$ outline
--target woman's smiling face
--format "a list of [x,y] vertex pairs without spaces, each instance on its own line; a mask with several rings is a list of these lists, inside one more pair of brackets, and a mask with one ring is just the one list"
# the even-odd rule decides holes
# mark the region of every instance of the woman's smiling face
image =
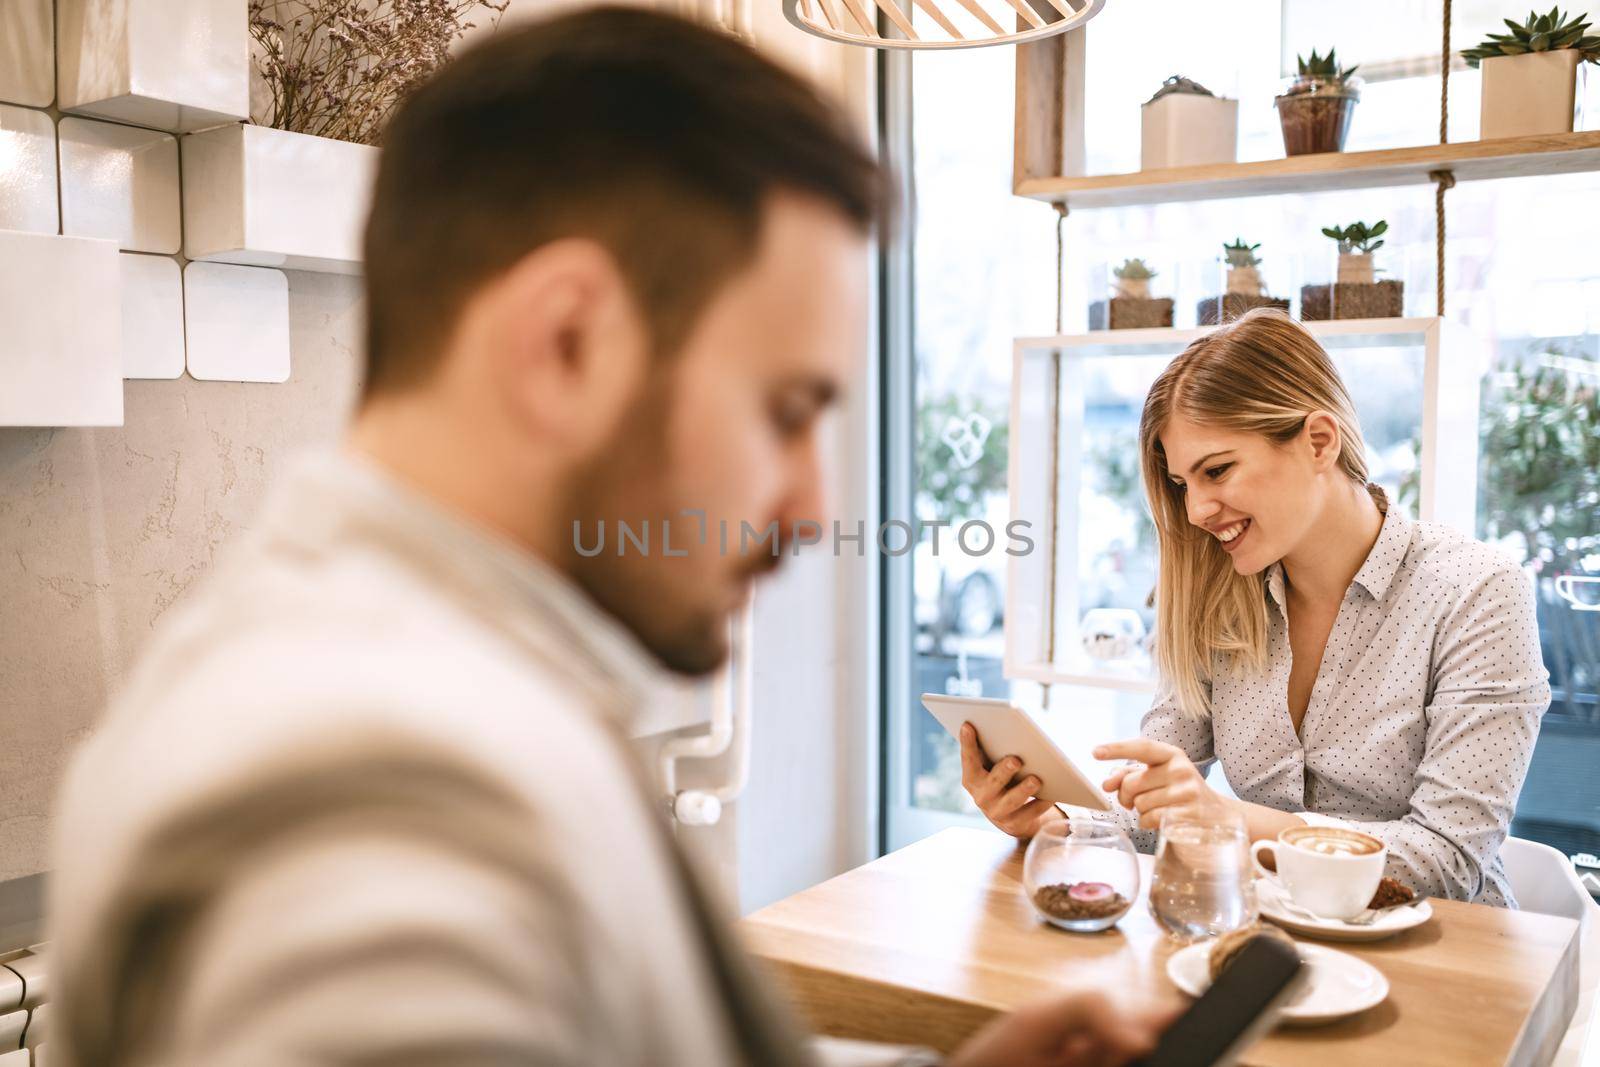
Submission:
[[1296,437],[1279,446],[1262,435],[1199,424],[1175,414],[1159,434],[1171,487],[1180,494],[1190,523],[1206,531],[1229,556],[1237,574],[1255,574],[1284,558],[1306,537],[1320,511],[1318,468],[1325,466],[1312,442],[1313,424],[1323,421],[1312,418]]

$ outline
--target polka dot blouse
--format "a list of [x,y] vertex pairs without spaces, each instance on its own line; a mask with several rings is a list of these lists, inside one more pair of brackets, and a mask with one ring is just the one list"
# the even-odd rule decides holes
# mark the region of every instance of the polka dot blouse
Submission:
[[1248,801],[1301,815],[1307,822],[1354,827],[1383,839],[1388,845],[1388,873],[1425,895],[1515,907],[1498,853],[1508,829],[1550,693],[1535,621],[1535,595],[1530,580],[1509,557],[1448,527],[1412,521],[1390,507],[1375,545],[1344,596],[1297,736],[1286,703],[1291,660],[1282,569],[1277,563],[1265,573],[1270,633],[1265,675],[1235,678],[1219,670],[1211,691],[1213,711],[1209,721],[1185,716],[1172,703],[1160,701],[1143,717],[1142,734],[1181,747],[1203,771],[1217,759],[1234,793]]

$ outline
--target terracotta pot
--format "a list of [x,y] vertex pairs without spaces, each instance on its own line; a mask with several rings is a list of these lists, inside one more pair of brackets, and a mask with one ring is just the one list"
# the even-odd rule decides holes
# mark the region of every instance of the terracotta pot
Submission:
[[1582,70],[1580,53],[1573,48],[1547,52],[1486,58],[1481,62],[1482,94],[1480,116],[1480,140],[1570,132],[1574,129],[1575,104],[1578,97],[1577,84]]
[[1342,151],[1360,92],[1354,85],[1319,79],[1298,79],[1288,92],[1275,98],[1287,156]]

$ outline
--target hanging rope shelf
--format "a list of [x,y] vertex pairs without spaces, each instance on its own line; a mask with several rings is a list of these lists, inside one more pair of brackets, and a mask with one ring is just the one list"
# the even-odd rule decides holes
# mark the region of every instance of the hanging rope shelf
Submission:
[[[1049,502],[1049,543],[1051,547],[1047,571],[1044,639],[1046,663],[1054,663],[1057,650],[1057,622],[1054,600],[1058,582],[1056,554],[1060,502],[1061,353],[1058,349],[1052,355],[1051,468]],[[1456,185],[1456,177],[1450,169],[1429,171],[1428,178],[1435,186],[1436,315],[1444,318],[1446,301],[1446,192]],[[1452,0],[1443,0],[1440,62],[1441,82],[1439,125],[1439,144],[1448,144],[1449,78],[1453,54],[1451,44]],[[1055,261],[1056,333],[1061,334],[1064,328],[1065,273],[1067,205],[1057,200]],[[1048,680],[1041,683],[1043,707],[1050,710],[1055,685]],[[786,0],[786,8],[797,1]]]
[[[1068,0],[1047,0],[1054,12],[1044,16],[1026,0],[783,0],[783,10],[788,21],[805,32],[838,43],[888,49],[955,49],[1032,42],[1080,28],[1099,13],[1106,0],[1077,0],[1081,8]],[[930,18],[935,26],[924,26],[920,32],[912,25],[912,4]],[[881,11],[897,34],[880,34],[873,11]],[[965,31],[957,26],[951,15],[966,24]],[[1005,28],[1008,24],[1020,26],[1012,31]]]

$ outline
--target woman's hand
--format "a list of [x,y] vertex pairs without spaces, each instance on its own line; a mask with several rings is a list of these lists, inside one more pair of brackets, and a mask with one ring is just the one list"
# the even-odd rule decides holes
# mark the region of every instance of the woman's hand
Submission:
[[998,828],[1022,840],[1030,839],[1045,822],[1064,817],[1054,805],[1035,796],[1042,783],[1037,777],[1029,775],[1018,778],[1022,771],[1022,762],[1017,756],[1006,756],[991,766],[979,748],[976,731],[971,723],[964,723],[960,732],[962,784],[986,817]]
[[1163,816],[1168,813],[1182,814],[1206,821],[1218,821],[1235,818],[1239,814],[1233,802],[1212,790],[1184,751],[1173,745],[1141,738],[1099,746],[1093,753],[1097,760],[1125,759],[1136,761],[1144,766],[1127,766],[1113,773],[1101,786],[1108,793],[1115,792],[1122,806],[1138,813],[1140,828],[1158,830]]

